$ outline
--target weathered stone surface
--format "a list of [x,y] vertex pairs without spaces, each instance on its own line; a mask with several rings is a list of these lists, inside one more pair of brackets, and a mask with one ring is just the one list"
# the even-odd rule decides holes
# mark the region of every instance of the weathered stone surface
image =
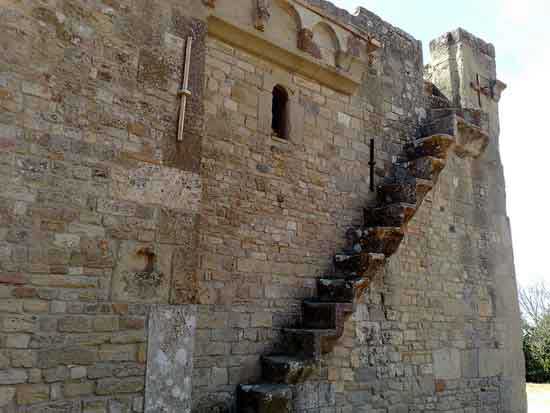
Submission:
[[111,172],[112,176],[112,191],[111,196],[116,199],[122,199],[143,204],[157,204],[175,210],[183,210],[187,212],[198,212],[201,192],[201,183],[199,175],[177,169],[151,165],[145,165],[134,169],[125,169],[121,167],[113,168]]
[[21,384],[16,386],[16,395],[17,403],[21,405],[35,404],[41,402],[48,401],[50,396],[50,388],[48,385],[40,384]]
[[5,386],[0,388],[0,407],[3,407],[11,403],[16,393],[16,388],[14,387],[5,387]]
[[265,381],[273,383],[294,384],[303,382],[307,380],[319,369],[319,365],[313,361],[315,360],[295,357],[281,356],[262,356],[262,375]]
[[273,413],[277,412],[284,413],[291,413],[291,407],[292,391],[289,386],[283,385],[259,385],[253,386],[243,385],[238,388],[239,407],[243,413],[251,413],[255,412],[262,413]]
[[318,285],[319,299],[325,302],[352,302],[355,294],[354,287],[355,283],[354,280],[349,280],[342,278],[337,278],[333,279],[327,278],[322,278],[318,280]]
[[130,377],[128,378],[122,378],[118,379],[112,378],[98,380],[96,390],[97,395],[115,395],[129,393],[135,393],[143,391],[144,387],[144,377]]
[[5,385],[22,383],[26,382],[27,378],[27,372],[22,369],[4,369],[0,371],[0,384]]
[[459,350],[455,349],[441,349],[433,352],[433,362],[434,366],[433,369],[435,377],[439,379],[458,379],[461,375],[461,363]]
[[[92,348],[86,347],[73,346],[69,347],[61,347],[57,349],[39,351],[38,356],[38,366],[42,368],[52,368],[59,365],[79,364],[86,365],[93,364],[97,359],[97,350]],[[89,341],[84,338],[84,342]]]
[[140,302],[167,303],[169,298],[172,273],[172,248],[164,245],[152,245],[148,243],[125,241],[120,245],[119,255],[113,277],[113,297],[118,300]]
[[[164,0],[160,2],[70,1],[37,2],[21,0],[0,11],[0,288],[0,410],[35,413],[140,412],[149,401],[144,386],[153,341],[146,316],[156,304],[198,304],[191,408],[198,413],[236,411],[237,384],[264,381],[295,383],[282,390],[285,397],[271,408],[307,413],[391,412],[508,411],[524,413],[523,370],[515,280],[498,145],[498,101],[504,86],[497,78],[494,47],[460,29],[431,43],[432,64],[422,68],[422,51],[417,40],[363,8],[353,16],[324,1],[283,2]],[[189,35],[193,40],[183,141],[176,141],[185,46]],[[289,101],[281,110],[288,133],[286,141],[273,136],[273,87],[284,87]],[[321,359],[313,374],[290,353],[261,367],[260,356],[294,348]],[[158,399],[178,402],[189,386],[180,381],[169,385],[175,393],[157,391]],[[374,139],[374,194],[370,190],[370,139]],[[324,305],[301,312],[303,299],[317,297]],[[284,349],[281,329],[295,326],[290,346]],[[478,94],[471,86],[477,74],[489,92]],[[353,317],[337,319],[338,308],[354,307]],[[326,335],[304,327],[335,327]],[[379,229],[364,233],[364,225]]]
[[[160,411],[171,413],[191,411],[191,399],[193,360],[197,319],[196,307],[191,305],[186,306],[158,306],[152,307],[149,317],[149,323],[147,380],[145,398],[145,413],[152,413]],[[217,384],[226,384],[227,380],[217,380]]]

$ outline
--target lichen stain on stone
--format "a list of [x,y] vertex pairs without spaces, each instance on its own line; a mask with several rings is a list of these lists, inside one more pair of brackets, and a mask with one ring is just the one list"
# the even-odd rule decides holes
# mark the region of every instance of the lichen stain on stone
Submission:
[[196,309],[192,306],[161,306],[150,313],[149,348],[149,357],[147,385],[146,390],[148,395],[154,395],[154,397],[146,397],[146,413],[161,412],[191,412],[191,377],[193,366],[193,360],[194,340],[196,324]]
[[161,285],[164,278],[164,274],[156,268],[159,264],[155,253],[148,247],[142,247],[136,251],[136,258],[143,260],[143,270],[134,272],[127,270],[122,272],[122,278],[126,281],[124,291],[131,296],[137,296],[144,299],[154,299],[158,293],[158,289]]
[[54,26],[56,26],[60,24],[55,12],[53,10],[43,7],[38,7],[34,9],[33,8],[32,15],[33,17],[47,24]]
[[189,212],[198,212],[202,188],[199,175],[177,169],[155,165],[146,165],[129,170],[120,166],[116,166],[112,168],[113,183],[111,190],[113,197],[136,202],[150,204],[159,204],[166,208],[177,210],[185,210]]
[[68,42],[71,40],[72,36],[65,26],[64,22],[65,16],[56,14],[52,10],[42,7],[38,7],[32,10],[32,16],[49,26],[54,26],[57,38],[63,41]]
[[167,59],[162,56],[154,54],[148,50],[141,50],[139,57],[138,82],[144,86],[166,90],[170,70],[170,65]]
[[126,282],[125,292],[129,295],[139,297],[146,300],[154,299],[157,295],[156,289],[162,284],[163,273],[151,272],[151,273],[143,271],[143,272],[132,273],[126,272],[124,273],[123,277]]
[[[117,262],[113,276],[113,297],[119,299],[156,303],[168,302],[169,288],[171,281],[171,264],[173,252],[173,248],[163,245],[154,245],[125,241],[120,245]],[[144,255],[143,251],[149,251],[148,255]]]

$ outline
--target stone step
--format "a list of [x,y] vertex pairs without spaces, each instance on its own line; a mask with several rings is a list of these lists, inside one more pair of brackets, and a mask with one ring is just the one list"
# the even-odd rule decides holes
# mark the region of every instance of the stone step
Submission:
[[431,156],[442,159],[446,159],[450,149],[455,143],[455,139],[453,136],[446,134],[435,134],[430,136],[418,139],[406,145],[404,149],[408,159],[411,160],[422,157]]
[[282,329],[282,337],[285,348],[289,353],[300,357],[318,360],[324,354],[331,352],[335,344],[339,337],[336,329],[319,329],[297,328]]
[[329,302],[335,302],[352,303],[354,298],[354,285],[357,278],[320,278],[317,283],[318,291],[317,299],[320,301]]
[[400,203],[390,204],[374,208],[364,208],[364,223],[366,227],[385,226],[396,226],[394,227],[405,225],[414,215],[416,211],[416,204]]
[[451,108],[444,109],[440,108],[430,112],[430,120],[422,125],[419,132],[424,136],[428,137],[434,135],[445,135],[454,136],[456,132],[456,111]]
[[310,329],[336,329],[339,336],[343,333],[343,327],[346,319],[353,311],[353,303],[332,302],[313,300],[304,300],[302,304],[302,317],[304,327]]
[[361,240],[363,251],[371,253],[382,254],[386,256],[390,256],[394,254],[398,248],[404,236],[404,230],[400,227],[395,227],[378,227],[366,228],[363,236]]
[[292,384],[296,384],[304,382],[319,371],[319,364],[313,359],[284,355],[272,355],[270,356],[262,356],[261,360],[262,364],[262,375],[265,380],[273,383]]
[[335,270],[339,273],[347,274],[355,272],[358,270],[361,258],[361,253],[353,251],[345,251],[334,255],[333,259],[334,265]]
[[377,190],[377,201],[378,205],[399,203],[416,204],[416,180],[405,182],[388,182],[378,185]]
[[283,384],[258,384],[254,385],[239,385],[237,392],[238,413],[290,413],[292,408],[292,390],[290,386]]
[[[376,270],[385,261],[385,257],[383,254],[371,253],[364,251],[359,253],[351,252],[347,252],[336,254],[334,257],[334,265],[336,272],[336,278],[363,277],[373,270]],[[361,234],[368,234],[367,228],[365,231],[361,230]],[[361,245],[361,238],[359,241],[360,249],[364,249]]]
[[418,205],[418,202],[422,200],[426,194],[433,186],[432,180],[427,180],[415,178],[412,178],[405,181],[395,182],[387,182],[382,184],[377,187],[377,201],[380,206],[385,205],[397,204],[401,203],[414,205]]
[[411,175],[418,179],[428,180],[434,182],[444,168],[446,164],[446,160],[444,159],[431,156],[423,156],[407,162],[406,161],[404,165],[407,169]]
[[437,180],[437,175],[434,179],[434,181],[430,180],[425,180],[417,179],[417,196],[416,209],[420,208],[421,205],[427,194],[432,190],[434,186],[434,182],[438,181]]
[[437,119],[446,118],[456,113],[456,109],[451,107],[445,107],[443,108],[439,108],[431,109],[430,111],[431,115],[431,119]]

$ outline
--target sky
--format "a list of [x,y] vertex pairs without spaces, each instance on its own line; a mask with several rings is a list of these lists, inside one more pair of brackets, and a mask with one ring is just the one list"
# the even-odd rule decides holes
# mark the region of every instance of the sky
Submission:
[[506,181],[508,214],[511,218],[517,279],[520,285],[525,286],[545,280],[550,284],[550,261],[546,261],[546,253],[550,254],[550,215],[550,178],[550,136],[545,122],[550,116],[550,80],[550,0],[422,0],[331,0],[338,6],[346,9],[353,13],[357,7],[361,6],[377,14],[383,19],[404,30],[423,42],[426,57],[429,41],[448,31],[461,27],[496,46],[498,78],[509,85],[500,102],[501,126],[500,146]]

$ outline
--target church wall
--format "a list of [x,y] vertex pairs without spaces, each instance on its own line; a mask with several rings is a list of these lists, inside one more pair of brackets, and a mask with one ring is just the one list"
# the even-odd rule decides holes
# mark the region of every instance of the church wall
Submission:
[[[416,135],[416,126],[425,118],[428,106],[422,94],[422,63],[418,43],[365,11],[351,21],[366,25],[384,45],[376,66],[371,67],[356,95],[333,106],[334,93],[314,82],[304,85],[300,77],[216,39],[208,41],[207,78],[208,117],[203,156],[205,190],[201,242],[205,256],[201,263],[203,297],[213,305],[201,307],[198,366],[195,372],[194,402],[198,412],[214,407],[223,412],[233,406],[235,385],[260,380],[259,355],[277,352],[278,328],[299,324],[300,299],[314,295],[314,279],[330,270],[330,256],[345,245],[345,229],[361,221],[361,207],[369,203],[366,143],[375,137],[379,176],[405,141]],[[354,313],[333,353],[323,358],[323,369],[310,383],[294,387],[294,409],[298,412],[411,412],[525,412],[519,332],[512,338],[506,332],[519,326],[508,220],[504,212],[502,167],[489,160],[498,152],[496,106],[489,104],[491,143],[486,156],[473,160],[453,154],[440,180],[409,226],[405,241]],[[279,82],[292,90],[291,108],[305,124],[292,125],[302,133],[285,142],[272,137],[262,117],[270,114],[270,89]],[[488,66],[495,77],[493,57],[465,50],[465,71]],[[315,162],[330,166],[317,171],[326,177],[319,192],[302,190],[319,186],[310,171]],[[341,127],[342,113],[350,115],[365,133]],[[338,185],[343,174],[347,182],[360,182],[349,188]],[[310,99],[317,104],[319,114],[311,109]],[[356,159],[347,157],[349,146]],[[464,81],[462,90],[472,93]],[[284,192],[292,193],[292,204]],[[362,106],[364,115],[355,114]]]
[[[192,363],[192,412],[232,412],[236,406],[236,385],[260,380],[260,356],[278,350],[280,329],[299,324],[301,299],[315,295],[315,279],[332,271],[332,256],[346,246],[346,230],[363,222],[363,208],[374,201],[369,186],[369,142],[374,139],[376,160],[375,183],[379,183],[405,144],[420,135],[420,124],[430,115],[424,91],[421,43],[366,10],[353,16],[322,0],[299,1],[322,12],[290,9],[284,0],[276,0],[270,18],[286,30],[277,30],[266,21],[261,36],[305,62],[299,70],[207,30],[210,16],[235,20],[244,29],[258,33],[251,1],[148,0],[130,1],[25,0],[4,2],[0,9],[0,392],[0,412],[143,412],[146,380],[164,366],[154,356],[159,348]],[[345,325],[345,333],[311,382],[294,387],[296,412],[352,413],[451,412],[524,412],[523,369],[517,335],[519,325],[509,227],[504,206],[504,186],[498,154],[497,105],[491,107],[491,144],[485,157],[473,160],[452,155],[440,180],[410,224],[404,242]],[[172,369],[177,381],[148,387],[148,397],[185,412],[190,382],[178,382],[177,369]],[[183,141],[176,142],[185,42],[193,34],[188,106]],[[278,84],[288,92],[287,139],[272,135],[272,90]],[[353,34],[370,35],[383,46],[369,56],[364,45],[349,67],[342,67]],[[317,61],[298,47],[301,28],[310,28],[321,54],[319,74],[312,70]],[[469,70],[494,69],[494,60],[477,65],[478,51],[464,50]],[[476,103],[467,82],[461,82],[461,97],[446,96],[466,105]]]
[[[0,10],[0,245],[0,412],[143,412],[149,312],[156,306],[194,302],[198,216],[202,191],[200,175],[200,137],[204,126],[202,95],[205,29],[203,8],[195,1],[3,1]],[[185,38],[193,32],[196,37],[190,86],[195,95],[189,100],[185,145],[176,143],[179,100],[175,93],[180,86]]]
[[[376,151],[376,180],[384,175],[403,144],[414,136],[424,112],[421,50],[418,42],[372,16],[373,23],[381,26],[373,34],[384,43],[384,48],[370,67],[365,59],[362,83],[352,97],[335,91],[312,78],[306,78],[259,56],[254,56],[217,38],[208,37],[207,43],[205,107],[206,128],[202,152],[203,201],[201,214],[199,306],[193,402],[198,412],[215,407],[223,411],[235,405],[235,385],[260,378],[260,356],[277,350],[280,328],[299,324],[301,299],[315,295],[315,279],[332,271],[331,256],[346,245],[346,231],[352,226],[361,225],[364,206],[374,199],[369,189],[369,142],[374,138]],[[302,398],[300,411],[336,408],[335,399],[338,394],[338,407],[348,405],[343,398],[347,384],[356,382],[351,356],[358,354],[351,334],[341,339],[345,345],[326,365],[317,381],[310,387],[296,389]],[[272,90],[275,85],[282,85],[289,92],[290,130],[288,141],[274,137],[271,130]],[[324,49],[335,48],[327,29],[322,28],[326,36],[318,38]],[[216,8],[223,16],[224,7]]]

